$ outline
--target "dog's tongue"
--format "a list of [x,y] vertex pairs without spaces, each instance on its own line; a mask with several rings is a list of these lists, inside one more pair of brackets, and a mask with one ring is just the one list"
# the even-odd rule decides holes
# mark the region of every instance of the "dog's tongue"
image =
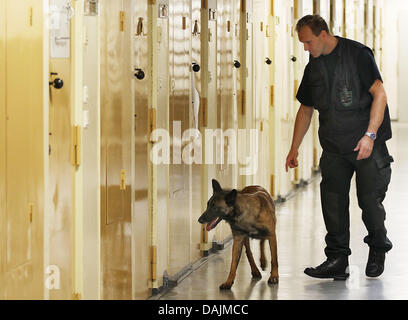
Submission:
[[219,218],[218,217],[216,218],[208,224],[207,225],[206,230],[209,231],[215,227],[218,222]]

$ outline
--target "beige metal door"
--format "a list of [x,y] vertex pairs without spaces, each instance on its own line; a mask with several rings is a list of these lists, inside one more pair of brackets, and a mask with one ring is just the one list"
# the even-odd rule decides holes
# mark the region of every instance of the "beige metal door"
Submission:
[[379,67],[381,66],[381,49],[382,51],[381,44],[381,22],[382,2],[379,0],[374,0],[373,5],[373,47],[372,47],[375,57],[375,59]]
[[[157,113],[156,117],[157,123],[157,128],[164,129],[169,133],[169,40],[169,19],[168,12],[169,4],[168,0],[161,0],[157,3],[159,12],[157,22]],[[156,165],[157,173],[157,217],[156,221],[157,225],[157,275],[158,287],[163,286],[163,274],[168,268],[168,260],[169,254],[168,250],[169,240],[168,220],[169,214],[168,210],[169,188],[169,165],[165,163]]]
[[[299,0],[294,8],[295,12],[295,18],[293,22],[293,30],[294,52],[297,59],[294,64],[295,80],[294,90],[295,108],[295,115],[300,105],[295,96],[303,76],[305,66],[306,66],[309,61],[309,54],[304,51],[303,44],[299,41],[297,33],[295,29],[296,24],[299,19],[304,16],[313,13],[313,2],[310,0]],[[298,159],[299,159],[299,167],[297,175],[294,176],[298,183],[310,180],[312,174],[313,162],[313,126],[307,133],[304,138],[301,146]]]
[[[149,239],[148,198],[148,171],[147,162],[149,158],[147,150],[148,146],[147,136],[148,128],[148,83],[149,79],[148,72],[148,36],[147,32],[148,16],[148,0],[139,1],[132,1],[132,24],[133,46],[132,50],[133,54],[132,60],[133,64],[134,116],[134,136],[132,152],[132,165],[134,168],[134,176],[132,176],[134,187],[134,191],[132,196],[133,206],[132,240],[133,268],[133,298],[138,299],[145,299],[151,294],[148,287],[149,267]],[[160,119],[166,119],[166,106],[161,108],[160,114],[163,112]],[[143,72],[146,76],[143,78],[138,72]],[[164,29],[164,40],[167,33]],[[160,178],[165,180],[165,175]],[[165,182],[161,187],[166,186]]]
[[0,290],[0,296],[9,299],[43,299],[44,288],[43,235],[44,191],[44,158],[46,153],[44,125],[43,29],[42,1],[10,1],[1,2],[6,28],[2,33],[1,43],[7,46],[2,52],[5,78],[2,83],[7,85],[1,98],[6,108],[2,110],[3,134],[2,139],[5,143],[1,162],[3,169],[1,188],[3,200],[5,195],[5,206],[1,212],[2,220],[2,242],[4,243],[1,269],[4,282]]
[[254,173],[254,179],[253,184],[259,185],[265,188],[269,189],[270,166],[269,155],[270,155],[268,147],[269,145],[269,106],[268,91],[267,87],[269,82],[269,72],[270,64],[267,63],[268,50],[267,23],[267,7],[265,1],[253,1],[254,33],[254,44],[253,48],[254,68],[254,104],[253,113],[255,116],[254,127],[258,133],[258,152],[255,158],[257,158],[257,169]]
[[187,142],[182,142],[182,133],[191,126],[190,116],[191,102],[190,98],[191,78],[191,34],[190,1],[184,0],[171,0],[169,3],[169,41],[170,95],[170,132],[172,136],[172,142],[170,158],[171,162],[169,170],[169,275],[173,276],[185,267],[190,263],[190,255],[191,231],[190,224],[191,218],[190,214],[191,210],[190,205],[190,181],[191,167],[183,162],[182,155],[182,151]]
[[131,6],[130,0],[123,1],[106,1],[101,3],[101,108],[101,250],[102,299],[131,299],[132,291],[131,236],[132,232],[131,217],[131,180],[132,120],[133,116],[131,86],[133,79],[130,42],[131,36]]
[[[218,66],[217,75],[217,94],[218,98],[217,105],[217,113],[218,117],[217,122],[217,128],[221,129],[224,134],[232,126],[234,107],[234,68],[238,67],[238,61],[234,51],[234,34],[235,30],[234,19],[234,0],[218,0],[217,3],[217,62]],[[220,164],[217,164],[217,171],[216,175],[218,180],[223,188],[233,188],[232,166],[227,164],[228,154],[228,138],[223,135],[223,158]],[[222,241],[231,234],[230,228],[223,220],[216,229],[216,237],[217,241]]]
[[276,171],[276,195],[284,198],[292,189],[292,172],[286,173],[284,169],[286,156],[291,144],[292,129],[293,105],[294,101],[293,96],[293,62],[291,61],[293,41],[291,35],[290,22],[292,5],[288,5],[287,1],[279,0],[274,1],[275,8],[274,9],[276,25],[275,24],[276,48],[280,49],[275,51],[275,59],[276,63],[275,76],[275,119],[276,133],[275,137]]
[[355,1],[349,1],[343,0],[343,20],[344,26],[343,30],[344,30],[343,36],[347,37],[345,38],[356,40],[357,34],[356,12],[357,9]]
[[365,42],[364,40],[365,45],[369,47],[369,48],[373,48],[373,20],[374,15],[373,10],[373,0],[365,0]]
[[[49,93],[49,186],[48,190],[50,202],[50,218],[47,224],[48,232],[48,250],[47,265],[58,267],[60,277],[58,288],[49,285],[49,298],[54,299],[72,299],[72,209],[72,175],[71,152],[71,91],[70,87],[71,81],[70,71],[72,66],[69,52],[70,46],[70,22],[65,7],[66,1],[52,0],[50,4],[52,18],[58,17],[59,21],[53,21],[50,34],[50,61],[49,66],[51,83]],[[65,52],[57,52],[56,47],[63,47]],[[60,78],[63,82],[63,87],[59,87],[57,82]],[[59,40],[63,37],[68,39]]]
[[83,283],[83,299],[90,299],[95,300],[101,298],[100,256],[101,228],[100,209],[101,205],[100,196],[100,173],[101,169],[100,164],[100,84],[100,76],[99,72],[100,66],[100,37],[99,22],[100,18],[99,14],[98,7],[89,6],[83,18],[84,36],[83,65],[83,86],[84,90],[82,152],[83,186],[83,194],[82,198],[83,208],[83,230],[85,230],[83,237],[83,279],[87,279]]
[[[202,0],[192,0],[191,3],[191,48],[191,55],[192,71],[191,75],[192,79],[191,83],[192,105],[190,109],[192,117],[192,129],[202,129],[199,122],[200,116],[199,108],[202,107],[200,103],[202,95],[202,73],[207,71],[201,68],[202,64],[201,57],[201,41],[202,19],[201,14]],[[191,194],[192,200],[191,231],[191,242],[190,251],[191,261],[195,261],[201,258],[200,247],[202,226],[197,221],[202,212],[202,174],[202,165],[201,162],[199,164],[193,163],[191,166],[192,173]],[[200,71],[196,66],[200,66]]]
[[[218,101],[217,96],[217,75],[218,71],[217,56],[217,0],[209,0],[205,8],[205,2],[202,11],[201,50],[201,99],[200,112],[202,116],[202,127],[204,158],[211,155],[202,166],[203,171],[202,182],[203,193],[202,204],[202,209],[204,212],[208,200],[213,193],[211,180],[216,178],[216,172],[217,168],[215,154],[216,156],[215,138],[211,136],[211,141],[206,139],[203,130],[208,129],[214,132],[217,127],[218,111],[217,105]],[[215,229],[211,230],[208,234],[204,226],[202,226],[202,238],[201,242],[205,244],[201,249],[206,252],[211,248],[213,240],[215,236]],[[206,149],[212,144],[211,150]]]
[[[2,72],[0,76],[0,128],[2,128],[0,131],[0,229],[1,233],[0,242],[0,289],[0,299],[5,299],[5,263],[6,255],[5,257],[6,229],[6,225],[5,221],[7,204],[6,206],[6,150],[6,92],[6,73]],[[5,71],[6,67],[6,18],[7,14],[6,9],[6,2],[2,1],[0,4],[0,69]]]
[[354,2],[355,10],[355,30],[356,34],[355,35],[355,40],[361,43],[364,43],[365,35],[364,24],[365,18],[364,1],[355,0]]
[[[253,67],[253,50],[254,46],[253,27],[254,20],[253,15],[253,9],[252,0],[244,0],[240,2],[242,7],[241,14],[241,20],[240,24],[241,28],[240,36],[241,40],[241,86],[241,102],[239,102],[237,108],[239,122],[238,129],[249,129],[254,128],[253,113]],[[238,187],[241,189],[248,185],[252,185],[254,180],[252,174],[247,174],[249,170],[250,162],[247,164],[245,160],[251,155],[249,141],[240,141],[238,137],[239,144],[238,153],[238,162],[239,166],[238,177]]]

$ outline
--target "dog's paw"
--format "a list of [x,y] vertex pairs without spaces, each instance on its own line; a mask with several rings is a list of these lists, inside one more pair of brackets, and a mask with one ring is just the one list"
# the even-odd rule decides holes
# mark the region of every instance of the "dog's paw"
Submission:
[[232,286],[233,283],[226,282],[222,284],[219,286],[220,291],[221,290],[230,290]]
[[268,279],[268,283],[271,284],[278,284],[279,282],[279,277],[272,277],[272,276]]
[[252,276],[252,277],[257,279],[262,278],[262,275],[259,270],[258,270],[251,272]]

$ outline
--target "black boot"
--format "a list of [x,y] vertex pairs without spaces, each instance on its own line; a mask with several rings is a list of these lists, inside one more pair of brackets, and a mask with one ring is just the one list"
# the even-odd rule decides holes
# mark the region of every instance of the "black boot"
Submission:
[[366,275],[369,277],[377,277],[381,275],[383,273],[384,269],[385,255],[386,251],[382,249],[376,249],[372,247],[370,247],[369,255],[366,267]]
[[335,280],[345,280],[349,277],[349,273],[347,271],[348,265],[348,256],[340,256],[336,258],[329,258],[324,262],[320,265],[315,268],[305,268],[304,273],[312,277],[319,278],[332,278]]

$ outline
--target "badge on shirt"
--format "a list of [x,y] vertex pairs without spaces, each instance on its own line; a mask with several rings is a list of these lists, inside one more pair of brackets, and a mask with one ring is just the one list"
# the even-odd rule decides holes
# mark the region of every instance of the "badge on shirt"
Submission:
[[347,87],[348,86],[343,86],[339,91],[339,95],[340,101],[343,107],[347,108],[351,106],[352,104],[352,90]]

